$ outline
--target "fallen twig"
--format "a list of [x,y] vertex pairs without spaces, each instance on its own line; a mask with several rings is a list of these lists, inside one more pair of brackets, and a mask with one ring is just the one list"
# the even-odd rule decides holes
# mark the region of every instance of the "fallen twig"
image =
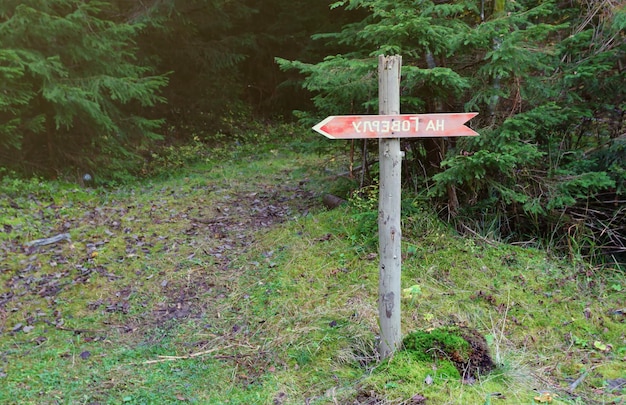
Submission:
[[45,238],[34,240],[25,244],[25,246],[30,247],[36,247],[48,245],[57,243],[63,241],[71,241],[71,237],[69,233],[63,233],[49,238]]
[[496,242],[485,237],[481,235],[472,229],[468,226],[462,223],[458,224],[466,231],[470,233],[474,236],[480,239],[484,242],[491,246],[495,246]]
[[589,373],[588,372],[584,372],[583,374],[568,386],[568,390],[566,390],[570,393],[572,393],[577,387],[585,379]]
[[[163,355],[158,356],[158,359],[148,360],[142,363],[145,364],[153,364],[163,362],[190,359],[207,355],[221,350],[225,350],[237,346],[242,346],[240,345],[229,345],[224,347],[218,347],[211,349],[203,351],[192,353],[188,355],[179,356],[175,356]],[[254,347],[250,348],[257,349],[259,348]],[[250,347],[249,345],[245,347]]]
[[591,371],[600,366],[593,366],[588,370],[582,373],[583,374],[579,377],[573,382],[568,386],[567,392],[571,394],[583,381],[589,374]]

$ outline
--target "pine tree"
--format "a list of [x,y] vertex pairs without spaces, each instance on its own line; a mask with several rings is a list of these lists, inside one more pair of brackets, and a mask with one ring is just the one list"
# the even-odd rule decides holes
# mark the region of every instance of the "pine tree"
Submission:
[[[625,190],[623,121],[625,106],[624,70],[626,10],[610,1],[559,2],[551,0],[470,0],[438,1],[342,0],[333,5],[344,9],[367,11],[366,17],[344,27],[341,31],[317,37],[345,45],[350,50],[342,55],[327,56],[322,62],[307,64],[297,61],[277,61],[286,69],[297,69],[305,75],[304,86],[313,92],[313,99],[322,116],[354,112],[365,113],[375,101],[371,89],[376,86],[373,70],[374,54],[403,54],[402,112],[424,112],[470,110],[482,113],[472,123],[482,135],[478,138],[460,140],[436,151],[444,160],[434,160],[427,142],[412,146],[408,152],[408,174],[426,172],[425,185],[434,200],[449,197],[451,188],[456,190],[461,210],[457,221],[466,225],[496,224],[489,231],[496,235],[553,240],[564,229],[578,229],[578,234],[595,241],[593,228],[603,230],[605,239],[596,241],[598,245],[613,246],[614,251],[626,251],[626,239],[619,236],[626,229],[624,209],[609,208],[608,201],[619,201]],[[601,222],[594,222],[593,211],[583,209],[582,202],[603,200]],[[431,170],[440,163],[443,170]]]
[[151,69],[140,64],[136,59],[133,40],[144,26],[140,23],[114,21],[111,3],[98,1],[62,0],[32,0],[18,1],[8,0],[0,3],[0,118],[0,157],[4,165],[32,171],[52,173],[56,168],[69,165],[91,169],[114,160],[124,165],[142,145],[161,136],[157,132],[162,121],[145,118],[145,110],[165,100],[158,93],[167,82],[166,76],[150,76]]

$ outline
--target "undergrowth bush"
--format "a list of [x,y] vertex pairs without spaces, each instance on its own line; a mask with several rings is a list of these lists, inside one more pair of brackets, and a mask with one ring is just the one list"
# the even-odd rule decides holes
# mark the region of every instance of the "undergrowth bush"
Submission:
[[207,160],[210,155],[210,150],[205,144],[200,141],[199,137],[194,136],[191,142],[179,145],[171,145],[165,146],[157,151],[151,153],[144,164],[142,171],[143,175],[163,175],[183,168],[188,165],[198,163]]
[[[379,188],[377,183],[353,191],[349,200],[351,208],[351,218],[356,224],[354,233],[350,235],[353,243],[357,243],[370,251],[375,251],[378,247],[378,198]],[[432,207],[429,207],[428,202],[423,196],[413,194],[405,191],[401,204],[402,235],[411,238],[420,238],[426,234],[435,231],[443,231],[448,226],[438,218]]]
[[434,186],[428,191],[431,197],[447,197],[448,187],[455,187],[461,208],[453,220],[459,230],[471,228],[486,236],[505,240],[530,241],[539,246],[598,261],[623,262],[626,248],[624,209],[618,202],[624,197],[624,152],[623,141],[611,140],[588,153],[563,149],[559,150],[557,145],[543,143],[542,134],[549,133],[562,121],[560,108],[542,108],[509,118],[499,129],[483,132],[480,137],[461,141],[457,147],[464,152],[450,155],[442,164],[446,170],[433,176]]
[[338,1],[332,6],[362,13],[362,20],[344,25],[341,31],[315,36],[332,44],[343,44],[345,51],[315,64],[279,59],[280,68],[297,70],[305,76],[301,86],[312,92],[312,100],[320,115],[373,113],[376,105],[376,55],[402,55],[401,108],[404,113],[462,111],[475,111],[481,114],[470,123],[481,135],[472,139],[426,139],[409,143],[403,169],[415,192],[426,189],[432,205],[440,204],[442,217],[451,218],[459,230],[509,241],[527,242],[595,260],[626,261],[626,227],[623,207],[625,178],[624,133],[625,102],[624,63],[625,41],[618,41],[626,27],[625,9],[610,2],[574,2],[566,6],[558,1],[476,2],[397,1],[381,0]]
[[9,171],[3,168],[0,168],[0,195],[12,198],[31,195],[31,196],[40,198],[42,197],[47,198],[51,197],[54,192],[54,188],[53,183],[49,182],[37,177],[25,178],[21,178],[14,172]]

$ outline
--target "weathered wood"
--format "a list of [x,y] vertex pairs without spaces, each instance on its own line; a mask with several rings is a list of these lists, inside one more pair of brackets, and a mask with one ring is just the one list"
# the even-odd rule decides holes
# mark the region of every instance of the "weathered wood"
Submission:
[[26,243],[25,246],[30,247],[36,247],[48,245],[57,243],[62,241],[66,241],[71,242],[71,237],[69,233],[62,233],[49,238],[38,239]]
[[[379,139],[379,158],[380,174],[379,197],[379,215],[378,219],[379,231],[379,296],[378,303],[381,337],[378,350],[382,359],[389,357],[401,345],[401,320],[400,316],[401,274],[401,169],[402,153],[400,149],[400,140],[397,138]],[[400,114],[400,75],[402,59],[400,55],[388,56],[380,55],[378,69],[379,77],[379,114],[384,115]]]

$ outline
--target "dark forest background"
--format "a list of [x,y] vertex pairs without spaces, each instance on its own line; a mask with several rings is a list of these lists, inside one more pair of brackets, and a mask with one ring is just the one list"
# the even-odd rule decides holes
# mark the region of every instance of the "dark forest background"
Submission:
[[[91,172],[102,184],[120,182],[139,175],[165,147],[199,141],[208,148],[270,123],[297,122],[304,129],[327,115],[377,112],[376,67],[378,53],[403,55],[402,104],[403,113],[474,111],[481,113],[471,124],[482,136],[470,139],[431,139],[405,142],[405,186],[440,208],[441,216],[453,222],[459,230],[507,240],[543,242],[611,262],[622,261],[626,250],[626,132],[624,122],[626,77],[626,8],[614,0],[347,0],[339,1],[151,0],[147,1],[5,0],[0,3],[0,177],[33,176],[74,179]],[[366,153],[371,145],[358,144],[346,149],[360,151],[368,175],[355,188],[376,184],[375,154]]]

